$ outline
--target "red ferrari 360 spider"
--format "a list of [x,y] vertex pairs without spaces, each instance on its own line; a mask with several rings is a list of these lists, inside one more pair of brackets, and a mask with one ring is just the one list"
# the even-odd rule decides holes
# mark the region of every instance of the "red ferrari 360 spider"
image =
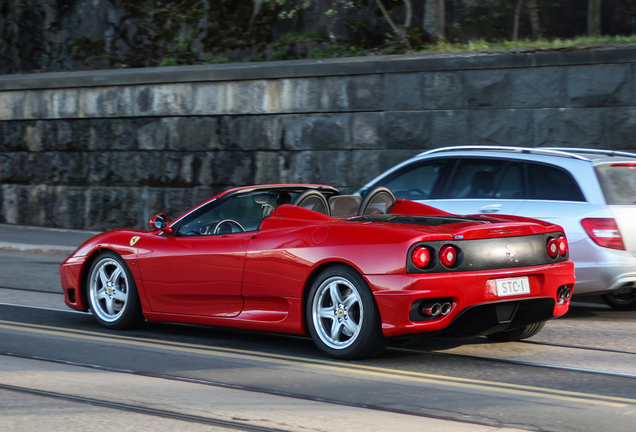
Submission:
[[103,233],[87,241],[60,266],[66,305],[79,310],[91,310],[99,325],[114,329],[129,328],[145,320],[200,324],[304,335],[309,334],[323,354],[342,359],[361,358],[381,353],[390,337],[435,336],[485,336],[502,341],[520,340],[536,334],[549,319],[566,314],[574,281],[574,265],[568,258],[568,244],[561,226],[521,217],[476,215],[461,217],[406,200],[396,200],[388,189],[378,188],[364,197],[340,195],[334,187],[315,185],[268,185],[231,189],[199,205],[170,223],[163,213],[150,219],[151,231],[120,230]]

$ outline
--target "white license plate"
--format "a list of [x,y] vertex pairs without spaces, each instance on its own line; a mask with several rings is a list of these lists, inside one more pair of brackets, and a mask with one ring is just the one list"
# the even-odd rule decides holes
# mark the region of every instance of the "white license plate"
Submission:
[[496,279],[495,282],[496,282],[497,294],[500,297],[516,295],[525,294],[530,294],[530,286],[528,277],[520,277],[518,278]]

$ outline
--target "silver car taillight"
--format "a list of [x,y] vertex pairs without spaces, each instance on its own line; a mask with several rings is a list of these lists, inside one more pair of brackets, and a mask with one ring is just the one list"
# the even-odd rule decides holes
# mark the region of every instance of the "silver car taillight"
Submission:
[[581,224],[586,232],[594,242],[603,247],[619,250],[626,250],[621,234],[615,220],[612,218],[587,218],[582,220],[581,219]]

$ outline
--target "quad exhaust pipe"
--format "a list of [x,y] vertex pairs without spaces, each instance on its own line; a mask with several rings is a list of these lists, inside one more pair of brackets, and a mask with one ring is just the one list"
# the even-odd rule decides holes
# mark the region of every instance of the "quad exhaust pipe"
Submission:
[[566,301],[570,299],[572,293],[572,289],[566,285],[564,285],[558,288],[556,297],[557,301],[557,305],[559,306],[563,305]]
[[426,303],[422,305],[421,310],[423,315],[433,317],[437,317],[441,315],[444,316],[448,315],[452,311],[452,306],[450,302],[446,302],[442,303],[437,302],[435,303]]

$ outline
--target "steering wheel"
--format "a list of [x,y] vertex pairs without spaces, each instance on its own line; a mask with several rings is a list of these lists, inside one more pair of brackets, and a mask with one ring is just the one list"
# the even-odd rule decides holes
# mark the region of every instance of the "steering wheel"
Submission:
[[[245,229],[237,222],[230,219],[226,219],[219,222],[215,227],[213,231],[213,235],[222,234],[230,234],[234,232],[234,227],[238,228],[240,231],[237,232],[245,232]],[[226,231],[229,227],[229,231],[227,233]]]

